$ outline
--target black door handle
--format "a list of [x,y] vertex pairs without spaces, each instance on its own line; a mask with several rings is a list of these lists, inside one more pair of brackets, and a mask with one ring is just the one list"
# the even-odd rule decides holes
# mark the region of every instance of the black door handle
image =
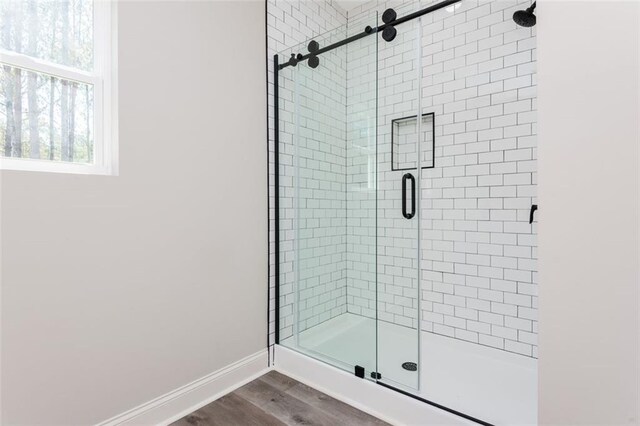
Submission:
[[[402,213],[405,218],[410,219],[414,217],[416,208],[415,203],[415,180],[414,176],[410,173],[403,174],[402,183]],[[411,181],[411,212],[407,214],[407,208],[406,203],[407,205],[406,192],[406,183],[409,178]]]

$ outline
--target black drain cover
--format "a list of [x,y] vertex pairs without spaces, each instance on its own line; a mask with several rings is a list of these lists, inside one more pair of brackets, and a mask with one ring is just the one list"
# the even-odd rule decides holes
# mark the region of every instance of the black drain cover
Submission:
[[417,364],[413,362],[406,362],[402,364],[402,368],[409,371],[417,371]]

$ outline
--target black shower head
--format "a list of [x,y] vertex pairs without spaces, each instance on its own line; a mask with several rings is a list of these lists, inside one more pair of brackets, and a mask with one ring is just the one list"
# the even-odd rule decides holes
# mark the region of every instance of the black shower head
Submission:
[[536,17],[533,12],[536,6],[536,1],[531,6],[525,10],[521,10],[517,11],[513,14],[513,19],[515,23],[523,27],[533,27],[536,23]]

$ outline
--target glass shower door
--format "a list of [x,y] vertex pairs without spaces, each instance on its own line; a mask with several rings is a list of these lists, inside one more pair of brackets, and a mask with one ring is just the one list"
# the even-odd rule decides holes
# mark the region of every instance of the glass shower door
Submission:
[[[380,382],[409,391],[419,390],[420,349],[419,336],[420,314],[419,310],[420,280],[420,188],[422,169],[433,166],[433,116],[429,114],[418,116],[420,109],[420,19],[415,19],[396,27],[396,37],[392,41],[379,40],[379,67],[378,90],[379,98],[378,129],[377,278],[378,317],[377,326],[378,375]],[[399,17],[415,11],[413,3],[394,9]]]
[[[369,379],[376,366],[376,259],[375,255],[376,145],[376,36],[372,35],[317,55],[312,54],[347,37],[348,29],[346,25],[330,33],[316,38],[279,55],[281,64],[292,61],[278,72],[279,144],[279,264],[280,344]],[[374,27],[376,20],[372,19],[366,23]]]

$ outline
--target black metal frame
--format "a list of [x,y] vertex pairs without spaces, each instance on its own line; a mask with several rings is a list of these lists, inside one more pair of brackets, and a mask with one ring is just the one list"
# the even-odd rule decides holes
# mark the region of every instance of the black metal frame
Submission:
[[274,242],[275,246],[274,261],[274,293],[275,303],[274,334],[274,344],[279,344],[280,324],[280,267],[279,263],[280,259],[280,232],[279,221],[280,217],[279,210],[279,88],[279,61],[277,53],[273,58],[274,72],[274,166],[274,197],[275,201],[274,216]]
[[404,395],[420,401],[437,408],[450,413],[461,417],[484,426],[493,426],[492,424],[458,411],[434,402],[420,397],[404,390],[395,387],[380,381],[376,381],[377,384],[389,389],[400,393]]
[[[267,181],[267,186],[266,190],[267,198],[267,276],[267,334],[266,338],[267,342],[267,354],[268,366],[271,367],[270,334],[270,293],[270,278],[271,274],[270,257],[270,214],[269,216],[270,202],[269,197],[270,189],[269,138],[269,114],[267,113],[266,121],[267,131],[266,149],[267,155],[266,175]],[[265,19],[264,23],[265,27],[265,56],[267,56],[265,67],[266,78],[265,83],[266,104],[267,112],[269,109],[269,75],[268,56],[267,52],[269,51],[268,34],[268,2],[265,0],[264,6],[265,8]]]
[[441,2],[392,21],[380,25],[375,28],[367,27],[360,33],[354,35],[343,40],[321,48],[315,52],[306,54],[292,54],[288,62],[279,65],[280,69],[282,69],[288,66],[295,66],[300,62],[308,59],[313,56],[317,57],[322,54],[352,42],[373,34],[384,31],[388,27],[395,27],[395,26],[435,11],[459,2],[463,0],[445,0]]
[[[417,115],[414,115],[405,117],[393,119],[391,122],[391,171],[405,171],[416,170],[418,166],[410,168],[394,168],[394,124],[398,122],[412,119],[416,119]],[[435,114],[436,113],[432,112],[422,114],[422,118],[431,115],[432,117],[432,130],[431,128],[432,136],[432,159],[431,166],[424,166],[420,169],[429,169],[435,167]],[[420,138],[420,135],[417,136]]]
[[[458,2],[463,0],[447,0],[405,16],[373,29],[369,27],[363,32],[339,42],[320,49],[312,54],[294,56],[286,63],[280,65],[277,53],[273,58],[274,72],[274,195],[275,202],[274,209],[274,235],[275,251],[274,255],[275,293],[274,344],[280,344],[280,249],[280,236],[279,221],[280,217],[279,206],[279,113],[278,84],[279,70],[289,66],[294,66],[299,62],[312,56],[316,56],[369,35],[383,31],[385,27],[397,25]],[[485,426],[492,426],[491,424],[434,402],[428,400],[380,381],[378,372],[375,383],[437,408]],[[435,113],[428,113],[421,116],[433,114],[432,130],[433,134],[433,157],[432,166],[423,168],[435,168]]]

